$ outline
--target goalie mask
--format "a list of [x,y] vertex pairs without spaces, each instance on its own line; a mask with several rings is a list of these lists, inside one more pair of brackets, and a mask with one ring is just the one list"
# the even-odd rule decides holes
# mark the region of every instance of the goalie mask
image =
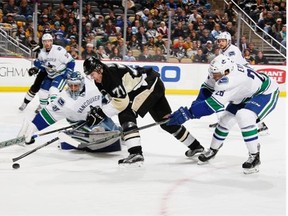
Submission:
[[84,72],[86,75],[90,75],[92,72],[103,73],[103,63],[97,58],[93,56],[94,57],[90,57],[85,60],[83,64]]
[[71,97],[72,98],[75,100],[78,98],[84,86],[84,78],[79,71],[75,71],[67,74],[67,78],[68,90],[67,90]]

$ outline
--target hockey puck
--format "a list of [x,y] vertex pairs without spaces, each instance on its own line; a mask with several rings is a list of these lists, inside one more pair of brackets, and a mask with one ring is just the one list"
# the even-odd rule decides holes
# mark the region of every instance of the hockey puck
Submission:
[[16,163],[15,163],[12,165],[13,169],[16,169],[20,168],[20,164]]

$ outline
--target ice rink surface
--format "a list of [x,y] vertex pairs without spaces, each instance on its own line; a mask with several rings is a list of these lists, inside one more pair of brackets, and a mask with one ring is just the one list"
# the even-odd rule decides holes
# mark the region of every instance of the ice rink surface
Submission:
[[[19,161],[21,168],[13,171],[11,159],[24,153],[42,144],[56,135],[50,135],[39,137],[34,145],[23,147],[17,145],[1,149],[0,166],[0,215],[51,216],[61,215],[78,216],[94,215],[137,216],[180,216],[184,215],[203,216],[243,215],[247,216],[286,215],[286,147],[287,143],[286,134],[286,113],[287,109],[286,98],[280,98],[276,109],[265,120],[270,132],[269,136],[260,136],[261,150],[261,164],[259,173],[248,175],[243,174],[241,165],[249,156],[238,127],[233,128],[224,145],[213,160],[204,165],[197,165],[197,161],[186,158],[184,154],[187,148],[157,126],[141,131],[145,162],[142,167],[118,167],[117,160],[128,155],[125,145],[121,152],[94,154],[75,151],[67,151],[59,150],[56,143],[43,148]],[[22,114],[18,109],[24,97],[24,93],[0,93],[0,141],[14,138],[18,133],[24,118],[32,118],[38,102],[36,97]],[[194,136],[208,149],[213,131],[207,126],[216,121],[216,115],[196,120],[191,120],[184,124]],[[168,95],[173,110],[182,105],[190,106],[193,96],[172,96]],[[138,126],[153,123],[152,119],[148,115],[143,119],[139,118]],[[64,125],[65,121],[57,123],[53,129]]]

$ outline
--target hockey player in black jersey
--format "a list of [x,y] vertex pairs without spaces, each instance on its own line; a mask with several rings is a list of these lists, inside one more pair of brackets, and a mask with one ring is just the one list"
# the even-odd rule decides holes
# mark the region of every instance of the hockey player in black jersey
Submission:
[[[111,100],[108,104],[103,106],[102,109],[98,107],[92,110],[87,116],[86,120],[90,125],[99,124],[106,116],[111,117],[115,115],[118,115],[119,122],[125,134],[123,138],[128,149],[129,154],[128,158],[120,159],[117,164],[129,164],[144,161],[139,131],[137,131],[137,125],[136,120],[138,116],[144,117],[149,112],[153,119],[157,122],[169,117],[169,116],[172,111],[165,94],[165,87],[157,72],[150,68],[140,68],[134,69],[126,65],[113,63],[105,64],[93,56],[85,60],[83,65],[85,74],[90,76],[94,80],[95,84],[103,94],[108,95]],[[171,134],[177,139],[189,148],[185,154],[187,157],[191,157],[198,153],[203,152],[204,148],[187,130],[183,125],[169,126],[162,124],[161,128]]]

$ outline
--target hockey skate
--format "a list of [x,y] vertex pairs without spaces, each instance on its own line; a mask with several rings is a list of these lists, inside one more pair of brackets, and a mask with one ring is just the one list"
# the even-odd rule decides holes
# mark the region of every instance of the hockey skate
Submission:
[[267,125],[263,122],[262,122],[258,124],[258,134],[264,136],[264,135],[268,135],[269,133],[269,131]]
[[24,110],[27,106],[27,104],[23,102],[21,106],[19,108],[20,111],[24,111]]
[[204,151],[204,147],[200,144],[198,140],[195,139],[193,143],[187,147],[189,147],[189,151],[188,149],[185,153],[186,156],[190,158],[194,156],[195,154],[200,153]]
[[143,164],[144,160],[144,158],[142,154],[136,153],[138,154],[131,154],[126,158],[122,159],[121,158],[118,162],[119,165],[134,164],[138,166],[141,166]]
[[260,157],[259,152],[255,154],[249,154],[249,157],[247,161],[242,164],[242,166],[244,174],[250,174],[259,172],[259,165],[261,164],[260,159]]
[[199,159],[198,163],[199,165],[203,164],[207,162],[211,159],[214,158],[218,151],[222,146],[224,144],[220,144],[222,145],[217,149],[209,148],[209,150],[199,155],[198,159]]

